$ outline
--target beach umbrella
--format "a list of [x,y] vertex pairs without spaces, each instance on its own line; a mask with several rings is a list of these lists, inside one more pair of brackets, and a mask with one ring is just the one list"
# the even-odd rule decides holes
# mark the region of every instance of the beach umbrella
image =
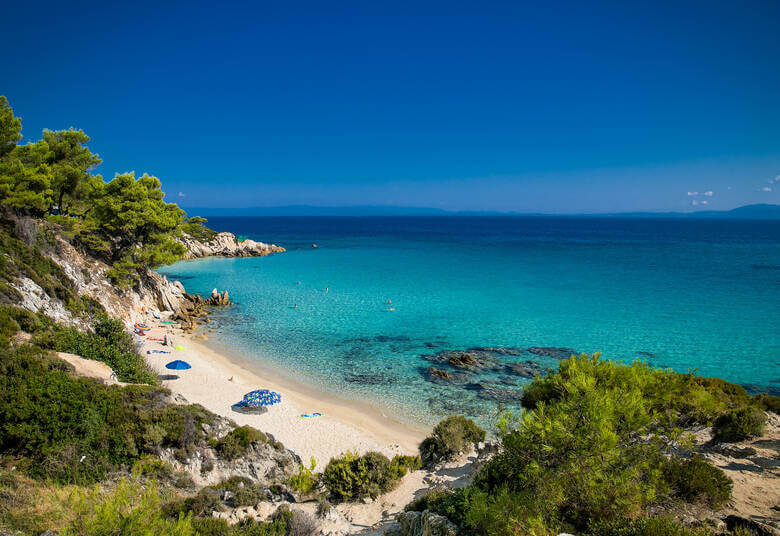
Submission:
[[191,368],[191,365],[184,361],[179,360],[175,360],[166,364],[166,369],[177,370],[186,370]]
[[142,323],[136,323],[134,326],[135,329],[141,332],[148,331],[152,329],[148,326]]
[[270,391],[266,389],[253,391],[244,395],[243,402],[248,406],[253,406],[257,407],[264,406],[269,406],[281,402],[281,395],[278,393]]

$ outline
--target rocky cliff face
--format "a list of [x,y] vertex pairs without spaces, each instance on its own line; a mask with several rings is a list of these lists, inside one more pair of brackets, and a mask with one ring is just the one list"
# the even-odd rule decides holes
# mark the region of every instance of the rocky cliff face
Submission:
[[226,232],[222,232],[216,234],[210,241],[200,241],[190,236],[185,234],[181,241],[183,245],[188,249],[183,258],[188,259],[212,256],[235,257],[246,257],[265,256],[279,252],[283,252],[286,250],[279,246],[258,242],[248,239],[240,242],[232,233]]
[[[179,281],[169,281],[163,276],[151,270],[144,273],[138,286],[131,290],[120,290],[112,283],[107,275],[110,265],[78,250],[64,237],[55,234],[48,239],[45,254],[61,268],[80,296],[86,295],[99,302],[111,316],[121,319],[129,326],[145,317],[142,310],[168,312],[189,324],[195,316],[202,316],[203,305],[225,305],[230,303],[227,291],[205,300],[187,293]],[[208,256],[229,256],[234,257],[263,256],[286,250],[280,247],[248,240],[239,242],[232,233],[218,233],[212,241],[204,243],[187,236],[181,241],[189,248],[184,258],[194,258]],[[52,295],[30,278],[20,274],[9,285],[22,296],[18,305],[33,312],[41,311],[61,323],[68,325],[78,325],[84,321],[67,309],[67,304],[57,297]],[[30,244],[35,243],[35,238],[42,230],[41,223],[26,218],[25,225],[30,236],[21,238]]]

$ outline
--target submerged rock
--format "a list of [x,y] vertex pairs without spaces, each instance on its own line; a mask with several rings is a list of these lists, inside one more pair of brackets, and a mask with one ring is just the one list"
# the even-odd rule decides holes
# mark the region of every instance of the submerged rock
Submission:
[[478,372],[487,371],[500,371],[502,366],[495,357],[491,356],[475,351],[449,350],[444,350],[433,354],[424,354],[422,357],[426,360],[441,364],[445,364],[455,368]]
[[517,389],[499,387],[489,382],[484,382],[480,383],[475,383],[467,384],[466,388],[476,392],[478,397],[484,400],[506,403],[519,402],[522,398],[523,390]]
[[474,404],[464,402],[462,397],[458,398],[445,398],[438,396],[428,398],[428,405],[431,410],[438,414],[446,415],[457,414],[469,416],[475,416],[480,414],[480,409]]
[[507,371],[525,378],[533,378],[538,375],[543,375],[549,372],[549,369],[542,367],[537,361],[528,361],[526,362],[521,362],[511,363],[506,366]]
[[367,385],[387,385],[395,382],[396,379],[387,375],[379,373],[368,374],[360,373],[349,373],[344,375],[344,380],[350,383],[357,383]]
[[570,348],[562,347],[531,347],[526,350],[532,354],[561,360],[570,358],[573,355],[578,355],[578,352]]

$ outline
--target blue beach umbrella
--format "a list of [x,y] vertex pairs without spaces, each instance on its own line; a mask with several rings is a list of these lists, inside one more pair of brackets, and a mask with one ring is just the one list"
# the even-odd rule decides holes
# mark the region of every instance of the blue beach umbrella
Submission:
[[266,389],[253,391],[244,395],[242,402],[247,406],[259,407],[268,406],[281,402],[281,395],[275,392],[270,391]]
[[184,361],[179,360],[175,360],[166,364],[166,369],[177,370],[186,370],[191,368],[191,365]]

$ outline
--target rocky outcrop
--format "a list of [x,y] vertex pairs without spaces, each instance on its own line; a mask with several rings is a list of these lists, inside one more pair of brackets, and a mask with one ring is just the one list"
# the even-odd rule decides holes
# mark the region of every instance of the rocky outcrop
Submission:
[[[190,452],[184,453],[180,450],[168,448],[160,452],[160,457],[170,463],[176,470],[186,472],[199,487],[216,484],[234,476],[245,478],[252,483],[267,486],[274,484],[282,484],[288,481],[290,476],[296,471],[301,460],[295,453],[276,442],[271,434],[265,434],[268,440],[253,442],[242,456],[229,460],[219,457],[214,449],[210,447],[193,448]],[[234,422],[218,416],[211,424],[202,424],[206,435],[217,438],[225,435],[236,426]]]
[[395,527],[385,532],[386,536],[457,536],[457,527],[445,517],[426,510],[422,512],[404,512],[398,515],[398,526]]
[[184,234],[180,240],[187,250],[183,258],[189,259],[213,256],[232,257],[258,257],[286,251],[283,247],[247,239],[240,242],[232,233],[226,232],[216,233],[210,241],[200,241],[191,236]]
[[207,300],[207,304],[213,306],[224,306],[233,304],[229,299],[229,295],[227,289],[221,293],[215,288],[211,292],[210,298]]

